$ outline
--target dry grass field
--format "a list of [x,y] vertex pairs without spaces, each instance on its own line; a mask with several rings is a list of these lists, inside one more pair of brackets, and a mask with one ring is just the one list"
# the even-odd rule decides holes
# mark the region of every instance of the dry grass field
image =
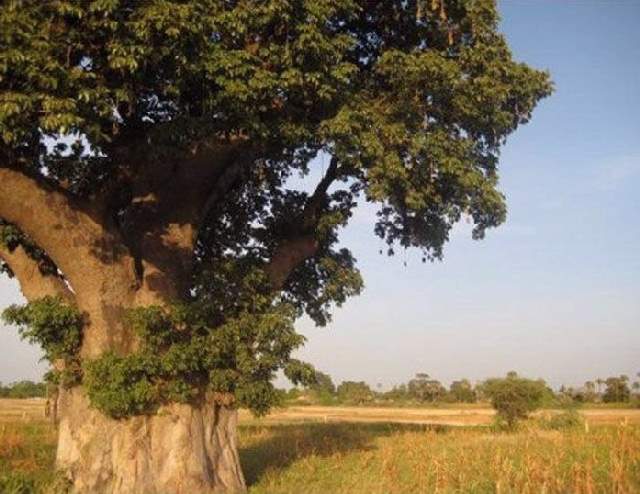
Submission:
[[[486,409],[410,409],[342,407],[293,407],[276,411],[268,417],[256,419],[242,411],[240,427],[241,457],[251,494],[304,493],[561,493],[640,493],[640,410],[582,410],[590,425],[557,430],[545,426],[545,416],[557,412],[544,411],[514,433],[498,432],[489,427],[493,411]],[[53,491],[45,486],[59,487],[63,485],[52,473],[56,431],[44,420],[42,400],[0,400],[0,489],[5,494]]]
[[[495,413],[491,408],[464,407],[456,408],[422,408],[356,407],[300,406],[274,410],[268,417],[261,420],[265,423],[295,422],[312,420],[322,422],[354,422],[375,423],[384,422],[398,424],[439,425],[454,426],[486,426],[491,424]],[[607,424],[611,425],[628,424],[635,424],[640,425],[640,409],[586,409],[579,411],[589,424]],[[552,414],[561,413],[557,410],[542,410],[535,415],[542,417]],[[240,415],[241,421],[251,420],[251,415],[247,412],[242,411]]]

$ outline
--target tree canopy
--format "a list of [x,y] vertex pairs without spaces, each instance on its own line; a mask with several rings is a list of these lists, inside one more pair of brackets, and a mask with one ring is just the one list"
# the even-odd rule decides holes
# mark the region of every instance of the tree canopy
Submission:
[[442,384],[436,379],[431,379],[429,375],[425,373],[418,373],[415,377],[408,382],[407,387],[408,394],[413,398],[421,402],[428,401],[434,402],[445,395],[446,390]]
[[372,400],[374,396],[373,392],[367,384],[363,381],[343,381],[337,388],[336,392],[341,402],[355,404],[362,404]]
[[[331,307],[360,292],[363,283],[350,250],[339,244],[339,234],[360,201],[372,202],[379,208],[373,231],[387,243],[390,256],[397,247],[421,249],[425,259],[440,259],[452,226],[466,216],[474,225],[474,239],[506,220],[505,198],[498,188],[498,153],[507,136],[528,120],[537,102],[552,91],[548,74],[515,61],[498,27],[499,18],[494,0],[366,1],[361,0],[177,1],[96,0],[91,2],[15,0],[4,3],[0,16],[0,269],[20,277],[22,263],[34,260],[42,275],[58,280],[54,291],[87,315],[80,353],[88,361],[84,381],[108,383],[89,395],[98,407],[117,416],[144,411],[158,400],[188,399],[203,386],[230,393],[259,412],[267,408],[275,393],[268,380],[281,367],[296,381],[313,373],[289,355],[303,340],[293,329],[293,319],[305,313],[321,326],[329,321]],[[308,191],[295,186],[293,177],[310,175],[318,156],[328,157],[322,176]],[[13,309],[7,318],[28,326],[37,312]],[[136,395],[123,405],[113,398],[124,385]],[[44,303],[63,311],[52,298]],[[126,308],[126,318],[113,308]]]
[[535,380],[519,377],[516,372],[510,371],[505,378],[489,378],[480,385],[481,394],[489,398],[496,411],[498,419],[504,420],[509,428],[513,428],[519,420],[528,418],[529,414],[541,406],[546,398],[554,395],[543,380]]

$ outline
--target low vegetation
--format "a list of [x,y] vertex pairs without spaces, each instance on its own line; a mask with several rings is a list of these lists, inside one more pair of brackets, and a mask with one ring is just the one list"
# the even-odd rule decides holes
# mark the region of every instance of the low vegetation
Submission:
[[485,381],[482,385],[483,392],[491,401],[493,407],[497,413],[496,418],[508,428],[513,428],[519,420],[528,418],[529,414],[539,408],[548,394],[548,389],[544,381],[537,381],[518,377],[516,373],[509,373],[506,378],[496,378]]
[[328,374],[316,371],[315,383],[304,387],[294,387],[286,392],[281,391],[284,404],[307,405],[364,405],[400,407],[433,406],[444,407],[451,404],[457,407],[492,403],[506,422],[526,417],[527,413],[538,408],[567,408],[584,406],[613,407],[640,407],[640,381],[633,382],[625,375],[587,381],[582,387],[561,386],[556,392],[542,379],[525,379],[512,370],[503,378],[490,378],[475,384],[464,378],[452,382],[448,388],[438,380],[425,373],[418,373],[414,378],[387,391],[375,391],[364,381],[345,381],[336,386]]
[[378,424],[307,425],[242,428],[242,453],[252,493],[336,492],[365,493],[464,492],[564,493],[569,492],[636,492],[640,487],[640,429],[625,427],[612,428],[604,427],[586,434],[584,430],[546,431],[535,426],[514,434],[502,434],[480,429],[456,429]]
[[18,423],[0,423],[0,492],[4,494],[29,494],[34,491],[42,491],[55,483],[54,464],[54,459],[56,443],[56,431],[49,423],[42,421],[31,421]]
[[[511,371],[505,378],[490,378],[474,386],[466,379],[454,381],[448,389],[423,372],[406,384],[385,393],[375,392],[363,381],[345,381],[336,387],[329,375],[318,371],[308,386],[281,393],[282,402],[299,405],[314,402],[326,405],[421,404],[423,408],[357,408],[326,406],[285,408],[265,419],[254,418],[247,412],[241,413],[240,456],[251,494],[348,492],[353,493],[463,492],[574,493],[623,493],[640,491],[640,422],[629,423],[626,411],[577,411],[584,402],[611,408],[613,395],[622,404],[636,398],[623,377],[601,380],[607,386],[601,391],[594,386],[593,393],[563,388],[555,394],[543,380],[526,379]],[[43,420],[38,400],[3,400],[17,408],[3,418],[0,408],[0,494],[66,493],[68,483],[54,472],[55,428]],[[42,396],[45,386],[27,381],[0,388],[4,396]],[[456,410],[437,410],[447,403],[459,408],[457,417],[436,417]],[[587,413],[612,415],[608,421],[592,420]],[[469,415],[469,408],[481,406],[491,403],[496,412],[479,408]],[[534,412],[544,406],[562,410]],[[317,413],[299,416],[302,409]],[[418,410],[434,415],[419,416]]]
[[47,392],[47,383],[37,383],[27,380],[21,380],[5,386],[0,382],[0,398],[26,398],[45,397]]
[[[331,492],[368,493],[460,492],[479,493],[499,492],[538,493],[627,493],[640,491],[640,426],[624,424],[595,426],[588,429],[568,419],[567,412],[552,417],[529,419],[515,432],[501,432],[485,427],[453,427],[379,423],[270,422],[264,419],[244,419],[240,426],[240,455],[251,494],[320,493]],[[65,483],[53,473],[55,430],[43,421],[0,423],[0,492],[8,494],[26,494],[64,491]]]

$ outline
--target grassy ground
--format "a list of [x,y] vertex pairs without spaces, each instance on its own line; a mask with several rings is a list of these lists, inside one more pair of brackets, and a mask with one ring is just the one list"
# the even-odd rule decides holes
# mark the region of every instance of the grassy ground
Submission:
[[551,493],[640,492],[640,428],[634,426],[622,427],[600,426],[586,433],[584,429],[558,432],[534,428],[516,433],[495,433],[488,430],[381,424],[305,424],[262,427],[243,427],[242,432],[242,456],[246,474],[253,493],[324,493],[329,492],[368,493],[464,492],[475,493]]
[[[467,426],[490,425],[494,419],[495,411],[486,407],[433,408],[377,407],[323,406],[292,406],[274,410],[270,416],[265,419],[266,422],[291,422],[312,420],[322,422],[383,422],[430,425]],[[610,408],[595,409],[587,408],[579,410],[581,415],[589,424],[602,424],[615,425],[624,423],[640,425],[640,409]],[[561,410],[542,410],[536,413],[537,418],[558,414]],[[241,420],[250,420],[250,413],[241,411]]]
[[[497,432],[485,426],[468,426],[462,427],[382,422],[335,422],[291,420],[281,413],[258,421],[243,415],[239,432],[243,467],[252,494],[305,493],[430,493],[434,492],[503,493],[640,493],[640,426],[627,419],[611,425],[600,425],[596,422],[588,428],[576,427],[558,431],[547,428],[543,418],[531,421],[516,433]],[[49,484],[60,485],[52,473],[55,432],[34,410],[27,407],[3,416],[0,402],[0,477],[11,478],[12,485],[0,483],[0,493],[20,492],[20,481],[31,493],[30,482],[38,489]]]

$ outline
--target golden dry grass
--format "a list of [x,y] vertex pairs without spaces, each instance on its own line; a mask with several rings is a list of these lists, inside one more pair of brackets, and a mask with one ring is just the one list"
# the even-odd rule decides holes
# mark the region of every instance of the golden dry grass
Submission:
[[[493,413],[489,410],[356,408],[352,407],[295,407],[278,410],[266,418],[254,419],[242,411],[239,431],[241,460],[252,494],[317,493],[381,494],[386,493],[565,493],[587,494],[604,493],[620,494],[640,492],[640,430],[638,410],[583,410],[593,427],[577,427],[559,431],[544,429],[542,420],[532,420],[516,433],[497,432],[488,427],[466,425],[489,422]],[[27,489],[6,492],[42,492],[50,485],[61,485],[54,475],[55,430],[43,419],[42,400],[0,400],[0,492],[7,485]],[[428,421],[440,421],[434,425],[424,425]],[[445,421],[464,427],[451,427]]]
[[[491,424],[495,412],[489,407],[463,407],[426,408],[323,406],[292,406],[276,409],[264,419],[265,423],[293,422],[310,420],[322,422],[385,422],[430,425],[472,426]],[[45,399],[33,398],[35,399],[0,399],[0,422],[40,420],[44,418]],[[586,408],[579,411],[589,423],[616,425],[625,423],[630,424],[640,424],[640,409],[623,408],[619,409],[609,408]],[[240,410],[240,422],[254,421],[251,414],[245,410]],[[541,410],[537,415],[558,413],[558,410]]]
[[0,423],[4,422],[27,421],[40,420],[44,419],[45,407],[46,400],[41,398],[21,399],[0,398]]
[[322,493],[326,492],[362,494],[391,493],[571,493],[579,494],[640,492],[640,426],[598,426],[587,432],[582,429],[551,431],[531,427],[516,433],[496,433],[487,429],[438,427],[391,424],[308,424],[248,426],[241,428],[242,457],[252,493]]
[[[495,414],[494,410],[490,408],[407,408],[373,407],[294,406],[275,410],[264,420],[269,423],[302,421],[311,420],[323,422],[383,422],[430,425],[467,426],[489,425],[492,421]],[[591,424],[640,424],[640,409],[587,409],[580,410],[581,415]],[[539,416],[560,413],[560,410],[542,410],[535,415]],[[250,413],[241,410],[240,419],[245,421],[251,419]]]

